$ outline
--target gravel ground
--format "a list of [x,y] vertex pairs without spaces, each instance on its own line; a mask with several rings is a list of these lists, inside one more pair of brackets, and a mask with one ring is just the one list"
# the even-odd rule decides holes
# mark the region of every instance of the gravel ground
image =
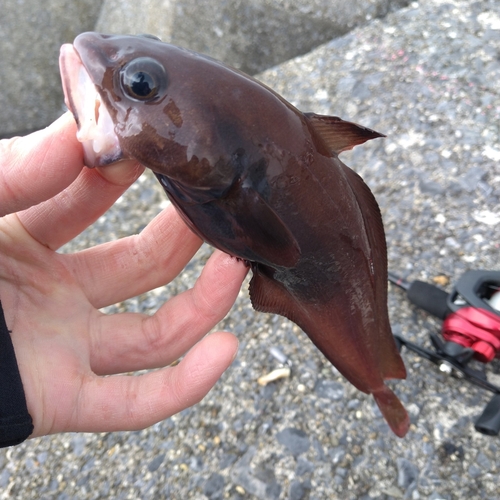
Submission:
[[[244,286],[234,308],[221,326],[236,331],[241,341],[239,357],[202,403],[144,431],[128,433],[70,434],[37,439],[0,453],[0,498],[47,499],[149,498],[188,499],[392,499],[500,499],[496,476],[499,471],[499,438],[482,435],[474,431],[473,422],[489,399],[488,393],[439,372],[435,366],[404,350],[409,379],[392,384],[411,414],[412,426],[404,440],[392,435],[372,400],[345,382],[295,325],[277,316],[254,313]],[[430,280],[439,274],[453,281],[466,269],[499,269],[500,239],[500,146],[498,123],[500,112],[500,5],[498,1],[426,0],[373,23],[263,74],[261,78],[304,111],[340,115],[386,133],[388,139],[373,141],[342,158],[363,176],[379,200],[386,226],[391,269],[410,279]],[[139,231],[166,202],[151,176],[144,176],[93,226],[65,249],[72,251]],[[389,302],[393,331],[427,346],[429,331],[438,331],[439,323],[409,305],[400,289],[390,288]],[[112,308],[118,310],[153,312],[165,300],[192,285],[211,250],[204,246],[175,283]],[[277,348],[292,362],[292,376],[261,388],[256,380],[281,364],[271,353]],[[485,367],[490,381],[500,382],[500,364],[498,360]]]

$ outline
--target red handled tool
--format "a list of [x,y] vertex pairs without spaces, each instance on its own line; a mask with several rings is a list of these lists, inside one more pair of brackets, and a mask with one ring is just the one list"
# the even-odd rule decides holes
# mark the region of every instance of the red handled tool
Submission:
[[441,371],[458,374],[475,384],[495,394],[475,424],[476,431],[490,435],[497,435],[500,431],[500,388],[490,383],[483,372],[467,366],[472,357],[483,363],[487,363],[500,356],[500,271],[467,271],[458,281],[450,294],[433,285],[421,281],[407,282],[389,272],[389,281],[405,290],[411,302],[435,316],[443,320],[442,333],[445,343],[435,334],[429,334],[434,350],[428,350],[410,342],[400,336],[394,335],[399,346],[404,346],[437,364]]

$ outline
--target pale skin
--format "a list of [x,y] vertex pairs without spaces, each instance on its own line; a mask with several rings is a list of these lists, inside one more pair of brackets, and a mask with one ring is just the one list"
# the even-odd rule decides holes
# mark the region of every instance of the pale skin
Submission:
[[[0,141],[0,297],[14,346],[28,406],[34,425],[32,437],[67,431],[94,432],[141,429],[164,419],[200,401],[229,366],[237,353],[238,341],[230,332],[217,332],[206,335],[226,314],[234,302],[247,271],[243,263],[218,251],[211,256],[194,287],[167,302],[152,316],[133,313],[105,315],[99,309],[168,283],[177,276],[202,243],[185,225],[172,207],[165,209],[139,234],[70,254],[60,254],[55,251],[100,217],[143,171],[143,167],[130,161],[99,169],[84,168],[82,147],[76,138],[76,126],[71,114],[67,113],[48,128],[25,137]],[[161,368],[139,376],[125,375],[130,372],[151,368]],[[183,355],[177,366],[167,366]]]

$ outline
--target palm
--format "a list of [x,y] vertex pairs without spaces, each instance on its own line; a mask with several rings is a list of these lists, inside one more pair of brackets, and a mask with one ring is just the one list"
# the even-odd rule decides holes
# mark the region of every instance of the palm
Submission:
[[[167,417],[200,400],[220,376],[235,354],[237,341],[231,334],[222,332],[211,335],[198,342],[226,313],[234,301],[246,271],[242,264],[219,252],[213,254],[194,288],[164,304],[154,316],[126,313],[106,316],[99,309],[169,282],[179,273],[200,245],[200,240],[187,229],[172,207],[165,210],[140,234],[71,254],[58,254],[54,250],[71,239],[103,213],[143,170],[133,163],[104,171],[82,169],[81,150],[71,137],[75,133],[68,118],[60,121],[58,133],[69,142],[55,159],[39,146],[40,160],[32,153],[25,161],[29,170],[30,162],[45,162],[46,172],[57,167],[64,152],[65,163],[72,152],[74,165],[60,175],[69,186],[51,198],[42,193],[44,178],[30,186],[7,179],[7,193],[25,190],[20,196],[0,198],[7,201],[0,209],[3,213],[24,207],[19,200],[25,198],[38,203],[37,196],[46,201],[0,220],[0,293],[8,327],[11,331],[29,410],[35,425],[34,435],[73,430],[100,431],[141,428]],[[138,376],[103,376],[166,366],[189,350],[195,344],[179,365]],[[8,148],[0,156],[7,172],[14,156]]]

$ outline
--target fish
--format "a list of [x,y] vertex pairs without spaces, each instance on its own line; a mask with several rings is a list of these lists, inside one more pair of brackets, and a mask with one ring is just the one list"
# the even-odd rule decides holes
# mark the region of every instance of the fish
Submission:
[[253,272],[248,291],[254,310],[282,315],[298,325],[324,355],[358,390],[372,395],[393,433],[402,438],[409,429],[409,417],[400,400],[385,382],[406,377],[405,367],[391,332],[387,307],[387,251],[381,212],[373,194],[360,176],[339,160],[340,153],[384,134],[337,117],[302,112],[261,82],[213,58],[166,43],[153,36],[109,35],[87,32],[61,47],[60,70],[66,105],[74,113],[87,167],[104,166],[125,159],[134,159],[153,171],[173,204],[190,229],[209,244],[248,263]]

